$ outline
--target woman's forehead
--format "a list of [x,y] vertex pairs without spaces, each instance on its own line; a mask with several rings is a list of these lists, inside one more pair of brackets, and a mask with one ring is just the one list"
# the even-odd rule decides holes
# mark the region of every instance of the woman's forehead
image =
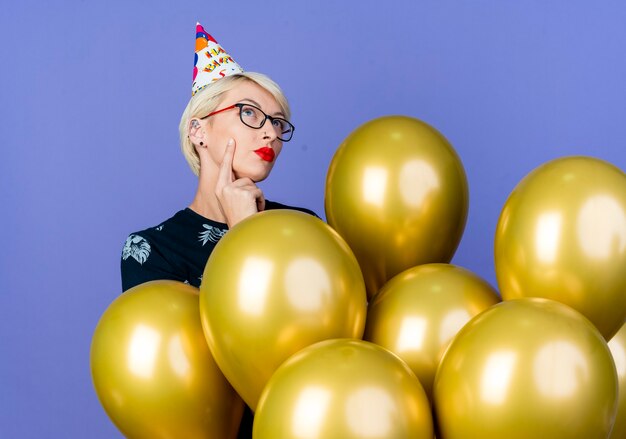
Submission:
[[242,101],[251,103],[258,106],[268,114],[281,113],[282,109],[272,94],[254,82],[244,81],[239,84],[234,88],[225,93],[223,100],[223,103],[235,104]]

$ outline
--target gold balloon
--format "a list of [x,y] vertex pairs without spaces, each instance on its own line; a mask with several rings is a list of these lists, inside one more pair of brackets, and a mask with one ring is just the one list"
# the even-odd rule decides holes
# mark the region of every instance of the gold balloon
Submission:
[[564,303],[581,312],[594,323],[607,341],[621,327],[626,317],[626,176],[621,170],[606,162],[588,157],[566,157],[549,162],[537,168],[523,179],[512,192],[501,213],[495,237],[495,264],[498,284],[504,300],[525,297],[543,297]]
[[617,370],[619,394],[617,415],[615,421],[612,432],[608,439],[622,439],[626,438],[626,323],[609,342],[608,345],[611,351],[615,364]]
[[432,395],[432,386],[437,368],[448,344],[456,334],[471,318],[500,301],[497,293],[487,282],[468,270],[457,266],[446,264],[425,264],[402,272],[387,283],[369,304],[364,339],[373,342],[390,350],[406,362],[419,379],[430,400]]
[[116,299],[103,314],[93,336],[91,348],[91,368],[94,385],[100,401],[110,418],[127,438],[236,438],[243,410],[243,402],[227,381],[215,363],[204,338],[200,322],[198,289],[179,282],[162,280],[150,282],[134,287]]
[[470,438],[493,439],[520,439],[539,438],[562,439],[606,439],[614,420],[617,403],[617,375],[607,343],[595,327],[582,315],[568,306],[552,300],[536,298],[525,298],[499,303],[475,317],[457,334],[443,357],[434,382],[434,401],[440,439],[465,439]]
[[394,438],[433,439],[433,424],[429,403],[419,382],[404,362],[388,351],[374,344],[359,340],[338,339],[320,342],[302,350],[285,361],[271,378],[262,394],[253,427],[253,439],[307,438],[312,439],[347,439]]
[[292,354],[309,345],[325,339],[348,337],[361,338],[365,324],[366,306],[365,286],[357,261],[347,245],[336,232],[319,219],[301,212],[289,210],[276,210],[259,213],[239,223],[220,240],[206,265],[201,286],[200,308],[202,323],[206,338],[217,363],[228,379],[249,406],[254,410],[264,386],[278,366]]
[[419,120],[403,116],[387,116],[369,121],[350,134],[339,147],[330,165],[326,180],[325,209],[328,222],[347,241],[361,265],[369,297],[373,296],[385,282],[400,272],[420,264],[450,261],[459,243],[466,221],[468,205],[468,190],[466,176],[460,159],[443,135],[429,125]]

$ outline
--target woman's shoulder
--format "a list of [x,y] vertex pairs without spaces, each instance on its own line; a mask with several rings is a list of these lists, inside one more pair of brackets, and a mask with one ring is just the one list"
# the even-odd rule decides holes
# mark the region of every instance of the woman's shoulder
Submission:
[[130,233],[127,238],[124,246],[125,250],[131,246],[143,243],[144,246],[148,246],[152,243],[162,241],[162,238],[177,232],[174,230],[180,228],[182,224],[188,221],[184,210],[180,210],[173,215],[173,216],[150,227]]
[[227,228],[226,224],[213,221],[198,214],[191,209],[187,208],[179,211],[171,217],[154,226],[129,234],[123,246],[121,265],[123,291],[141,283],[158,279],[167,279],[185,281],[197,287],[205,264],[212,250],[221,237],[226,233]]
[[183,222],[186,215],[184,209],[175,213],[174,215],[167,219],[158,223],[154,226],[148,227],[142,230],[130,233],[129,236],[137,235],[147,237],[152,236],[170,228],[166,226],[175,225],[181,223],[182,220]]
[[155,226],[151,227],[129,234],[127,240],[139,240],[140,238],[150,241],[167,241],[171,239],[178,242],[192,231],[197,230],[203,233],[208,227],[216,233],[220,232],[223,234],[227,229],[227,225],[222,223],[217,222],[201,216],[189,208],[185,208],[177,212],[171,217],[159,223]]
[[320,218],[315,212],[307,208],[288,205],[270,200],[266,200],[265,209],[266,210],[287,209],[300,211],[316,217]]

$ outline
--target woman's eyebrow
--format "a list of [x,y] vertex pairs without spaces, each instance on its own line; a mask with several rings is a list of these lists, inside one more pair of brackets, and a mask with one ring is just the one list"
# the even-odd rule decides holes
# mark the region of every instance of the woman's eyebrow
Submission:
[[[239,101],[247,101],[251,103],[259,108],[261,108],[261,105],[257,102],[252,99],[248,98],[244,98]],[[277,115],[282,117],[285,118],[285,116],[283,112],[282,111],[278,111],[273,114],[275,116]]]

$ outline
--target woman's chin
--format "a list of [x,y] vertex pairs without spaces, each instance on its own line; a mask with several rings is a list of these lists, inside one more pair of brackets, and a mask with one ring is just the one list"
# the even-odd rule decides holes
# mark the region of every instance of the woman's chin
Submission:
[[236,179],[243,178],[250,178],[253,182],[257,183],[262,181],[266,179],[269,175],[271,171],[272,167],[260,169],[250,169],[236,170],[234,171]]

